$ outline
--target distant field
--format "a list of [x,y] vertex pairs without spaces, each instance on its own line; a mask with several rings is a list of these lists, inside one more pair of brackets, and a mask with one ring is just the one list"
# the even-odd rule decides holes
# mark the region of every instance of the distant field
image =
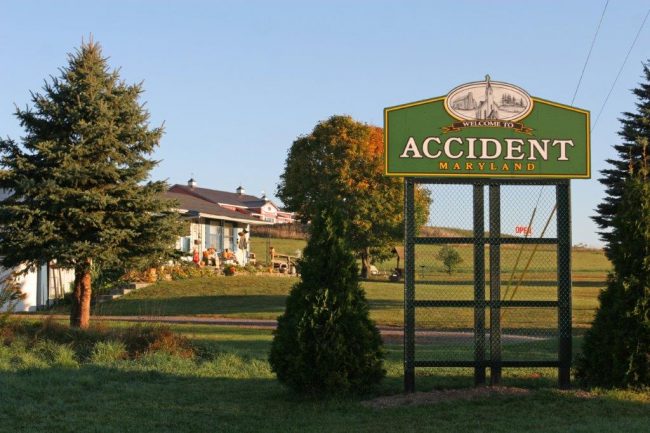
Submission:
[[258,262],[267,262],[268,258],[269,246],[272,246],[275,250],[276,254],[295,256],[297,255],[297,251],[302,251],[306,244],[306,240],[294,239],[266,238],[256,237],[250,237],[250,244],[251,250],[256,256]]
[[[533,256],[524,278],[528,280],[551,280],[555,278],[554,273],[557,258],[554,246],[540,245],[533,255],[534,246],[526,245],[523,249],[519,246],[504,245],[501,249],[501,271],[507,275],[505,280],[510,280],[512,272],[516,265],[517,272],[511,277],[513,281],[518,281],[531,256]],[[460,254],[463,261],[458,267],[456,272],[450,276],[445,274],[442,263],[435,258],[441,246],[427,245],[416,246],[416,274],[423,279],[441,278],[456,279],[472,279],[473,269],[473,245],[458,245],[454,246]],[[611,269],[611,265],[601,250],[574,248],[572,254],[573,282],[585,281],[600,282],[606,281],[607,272]],[[304,248],[306,241],[293,239],[261,238],[251,237],[251,247],[259,261],[264,261],[268,250],[267,244],[273,246],[278,254],[296,255],[296,251]],[[382,273],[388,273],[397,266],[396,258],[375,265]],[[486,272],[489,269],[489,247],[485,247]],[[402,262],[399,267],[404,267]],[[521,254],[517,263],[517,257]],[[444,229],[449,231],[453,229]]]

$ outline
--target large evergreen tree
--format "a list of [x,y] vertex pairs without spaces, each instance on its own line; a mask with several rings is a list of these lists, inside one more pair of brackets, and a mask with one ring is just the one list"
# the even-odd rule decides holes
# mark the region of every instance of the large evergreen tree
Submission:
[[[589,384],[601,386],[650,386],[650,181],[647,163],[643,163],[635,170],[636,161],[632,160],[630,164],[630,175],[623,181],[620,202],[612,218],[608,249],[614,268],[609,277],[608,286],[599,296],[600,304],[591,328],[585,336],[582,355],[578,360],[577,376]],[[648,139],[640,139],[641,157],[646,157]]]
[[[603,176],[600,181],[605,187],[606,197],[597,207],[597,215],[592,217],[599,227],[602,239],[608,244],[612,239],[611,230],[613,226],[612,221],[616,213],[621,200],[625,179],[629,177],[628,167],[631,160],[635,170],[639,170],[643,160],[647,161],[648,156],[643,157],[640,139],[650,139],[650,66],[646,63],[643,67],[643,75],[644,81],[632,92],[637,96],[636,112],[625,112],[620,120],[623,125],[619,133],[623,143],[613,146],[618,156],[607,160],[611,167],[601,171]],[[606,254],[610,255],[609,247],[605,246]]]
[[164,259],[173,243],[177,229],[177,216],[169,210],[172,203],[161,198],[166,183],[147,181],[150,170],[158,163],[149,157],[163,134],[162,128],[149,128],[148,113],[138,101],[143,90],[141,84],[127,85],[121,80],[117,71],[111,71],[99,45],[91,41],[69,56],[67,67],[60,68],[60,75],[44,85],[43,93],[32,93],[33,108],[17,109],[16,115],[26,132],[21,145],[9,138],[0,140],[0,162],[5,170],[0,177],[0,187],[14,193],[0,204],[0,252],[2,266],[10,267],[26,264],[29,269],[54,259],[60,267],[74,268],[75,274],[73,302],[70,319],[72,326],[87,327],[89,323],[91,292],[91,266],[113,266],[125,263],[146,263]]
[[316,212],[310,228],[311,235],[300,264],[301,281],[293,287],[287,300],[285,313],[279,317],[269,358],[272,368],[279,380],[298,392],[315,395],[342,394],[363,391],[383,378],[381,338],[377,329],[369,317],[369,307],[363,290],[360,286],[356,261],[350,249],[348,231],[349,224],[334,206],[327,211]]

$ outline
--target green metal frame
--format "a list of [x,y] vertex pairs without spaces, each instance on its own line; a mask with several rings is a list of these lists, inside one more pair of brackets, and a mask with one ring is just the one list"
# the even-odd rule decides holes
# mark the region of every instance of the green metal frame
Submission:
[[[405,241],[404,328],[404,386],[406,392],[415,392],[415,367],[474,367],[474,385],[486,384],[486,368],[490,368],[490,382],[493,386],[500,382],[503,367],[558,367],[558,386],[563,389],[570,388],[571,346],[572,327],[571,318],[571,233],[570,180],[439,179],[407,177],[405,181]],[[439,301],[415,300],[415,244],[447,244],[451,243],[462,244],[474,244],[474,301]],[[500,272],[500,247],[505,244],[557,244],[557,272],[558,292],[557,301],[501,301]],[[559,345],[557,361],[540,360],[512,361],[501,359],[501,331],[500,314],[490,314],[490,334],[488,343],[485,336],[485,317],[487,307],[493,313],[503,307],[557,308]],[[468,307],[474,309],[474,361],[415,361],[415,311],[416,307]],[[438,237],[415,237],[415,222],[414,190],[416,184],[452,184],[473,186],[473,237],[452,238]],[[557,238],[501,238],[500,188],[504,185],[546,185],[555,187],[557,211]],[[489,244],[490,268],[490,300],[485,302],[485,266],[484,247]],[[485,186],[489,191],[489,237],[484,236],[484,196]],[[489,344],[490,356],[486,359],[486,344]]]

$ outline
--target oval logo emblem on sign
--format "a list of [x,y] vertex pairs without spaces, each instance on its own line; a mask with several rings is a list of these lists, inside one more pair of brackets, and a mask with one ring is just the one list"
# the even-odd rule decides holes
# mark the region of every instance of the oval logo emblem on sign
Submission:
[[459,120],[492,120],[515,121],[525,118],[531,111],[533,107],[533,101],[526,91],[514,85],[502,82],[491,81],[490,77],[486,74],[486,80],[464,84],[453,89],[446,97],[444,103],[445,108],[450,115]]

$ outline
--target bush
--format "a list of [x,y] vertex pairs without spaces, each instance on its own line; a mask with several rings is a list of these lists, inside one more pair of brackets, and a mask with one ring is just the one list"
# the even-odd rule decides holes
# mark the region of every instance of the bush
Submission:
[[128,355],[125,344],[120,341],[103,341],[97,342],[93,348],[90,359],[91,362],[101,364],[108,364],[117,361],[127,359]]
[[93,296],[97,296],[107,294],[112,290],[118,288],[124,284],[123,278],[127,272],[123,268],[119,267],[101,267],[93,263],[91,270],[92,286]]
[[194,351],[188,339],[173,332],[169,326],[159,325],[138,325],[124,329],[115,336],[124,343],[130,358],[136,358],[148,353],[155,352],[164,352],[173,355],[189,358],[194,357]]
[[233,265],[226,265],[223,270],[225,276],[234,276],[236,273],[236,267]]
[[32,349],[35,354],[49,365],[61,367],[78,367],[78,364],[75,358],[75,353],[70,345],[61,344],[50,340],[40,340],[34,345]]
[[9,317],[14,310],[18,302],[25,298],[26,294],[22,293],[20,289],[20,286],[17,282],[17,273],[9,273],[4,279],[0,281],[0,330],[5,326]]
[[159,274],[161,279],[165,279],[168,274],[172,280],[182,280],[192,278],[200,278],[212,276],[216,276],[217,274],[214,267],[199,267],[193,262],[180,261],[171,266],[166,266],[162,268]]
[[3,332],[4,345],[8,345],[17,339],[25,339],[28,348],[42,352],[53,344],[67,347],[72,356],[81,362],[97,360],[104,362],[120,359],[135,359],[151,353],[164,353],[185,358],[193,358],[196,352],[189,339],[173,332],[169,326],[161,325],[137,325],[126,328],[117,328],[109,329],[96,323],[87,330],[76,329],[49,319],[41,323],[37,322],[14,321],[9,324]]
[[437,255],[438,260],[442,261],[445,271],[449,274],[451,274],[457,266],[459,264],[463,261],[460,255],[457,250],[445,244],[439,251]]
[[312,232],[301,263],[301,281],[293,287],[286,302],[286,311],[279,317],[269,357],[270,365],[280,381],[297,392],[314,395],[327,395],[363,392],[381,380],[385,373],[382,366],[383,354],[379,332],[369,317],[368,303],[360,286],[356,261],[346,240],[346,225],[339,215],[328,215],[321,213],[314,218],[311,228]]

